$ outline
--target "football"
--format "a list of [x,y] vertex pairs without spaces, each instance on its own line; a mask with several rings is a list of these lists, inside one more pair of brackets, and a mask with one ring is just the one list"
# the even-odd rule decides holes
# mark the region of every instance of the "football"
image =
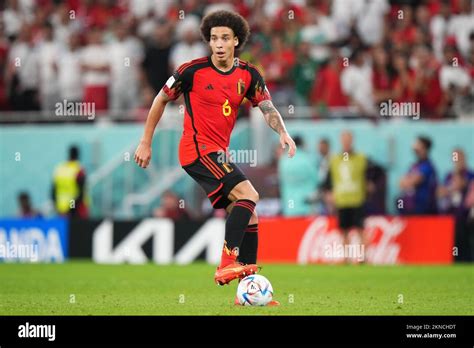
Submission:
[[273,296],[273,289],[271,284],[269,280],[264,276],[255,274],[246,277],[241,280],[238,286],[237,293],[237,297],[240,304],[246,306],[265,306],[272,300]]

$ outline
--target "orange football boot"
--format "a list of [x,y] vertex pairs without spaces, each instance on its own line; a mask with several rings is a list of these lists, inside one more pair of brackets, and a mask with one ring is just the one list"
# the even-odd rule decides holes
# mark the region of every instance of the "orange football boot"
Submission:
[[255,264],[247,264],[245,265],[241,263],[236,262],[221,268],[217,268],[214,277],[215,282],[219,285],[224,285],[229,283],[233,280],[239,278],[243,278],[246,276],[254,274],[258,271],[258,266]]

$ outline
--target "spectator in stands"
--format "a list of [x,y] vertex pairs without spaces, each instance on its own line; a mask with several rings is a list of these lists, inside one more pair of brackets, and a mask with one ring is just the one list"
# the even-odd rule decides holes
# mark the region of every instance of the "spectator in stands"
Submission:
[[274,17],[275,30],[282,31],[286,31],[288,22],[300,22],[304,21],[305,13],[303,7],[304,3],[297,4],[297,1],[285,0],[276,1],[280,6],[276,9],[276,13],[268,13],[273,19]]
[[307,200],[317,184],[317,173],[316,168],[309,154],[304,148],[303,140],[300,136],[296,136],[294,140],[298,150],[297,154],[291,159],[286,156],[280,156],[278,164],[278,171],[282,211],[284,216],[305,216],[312,213],[312,207]]
[[4,26],[1,20],[0,23],[0,111],[7,110],[9,107],[8,102],[8,98],[6,85],[6,81],[2,77],[6,76],[7,69],[8,65],[8,57],[9,43],[4,32]]
[[80,155],[78,147],[74,145],[69,148],[69,157],[67,161],[58,165],[53,174],[52,197],[56,210],[59,215],[66,216],[73,218],[79,218],[83,219],[88,217],[88,202],[86,190],[86,175],[85,170],[81,165],[79,159]]
[[430,138],[423,136],[419,136],[413,145],[413,150],[417,160],[410,168],[407,174],[402,177],[399,184],[402,192],[401,200],[397,200],[397,209],[401,215],[428,215],[437,213],[436,199],[437,177],[436,170],[429,157],[429,154],[432,146],[432,142]]
[[[349,237],[349,231],[354,230],[358,236],[360,245],[365,246],[365,237],[363,232],[364,218],[364,204],[366,200],[367,180],[366,181],[367,169],[367,160],[365,155],[361,153],[355,152],[353,145],[353,134],[349,131],[343,131],[340,136],[342,152],[332,156],[330,162],[330,172],[326,186],[332,190],[332,197],[337,213],[339,227],[343,235],[344,241],[344,245],[351,245],[351,240]],[[354,255],[345,255],[346,262],[350,262]]]
[[416,7],[415,12],[416,31],[415,38],[415,45],[431,45],[430,28],[430,19],[431,21],[429,10],[425,4],[421,4]]
[[174,192],[170,191],[165,191],[162,196],[160,202],[160,206],[155,209],[152,216],[163,218],[167,218],[171,219],[175,221],[179,221],[185,219],[190,219],[190,216],[184,204],[184,200],[180,200],[178,196]]
[[39,110],[39,98],[38,94],[39,84],[39,58],[32,39],[31,27],[26,24],[21,28],[18,38],[12,45],[9,55],[6,79],[7,88],[9,92],[11,105],[17,110]]
[[309,95],[311,91],[318,64],[312,57],[310,51],[311,47],[310,43],[306,41],[302,41],[297,48],[297,56],[296,63],[292,70],[291,78],[295,84],[295,100],[297,105],[308,105],[309,99]]
[[164,21],[158,21],[154,30],[154,34],[150,39],[146,41],[145,48],[145,53],[144,60],[142,64],[143,74],[147,80],[146,84],[154,90],[155,96],[159,92],[166,82],[172,72],[172,69],[170,64],[171,38],[171,26]]
[[318,107],[318,112],[323,114],[327,112],[328,108],[343,107],[348,106],[348,99],[343,92],[341,84],[340,75],[343,65],[343,60],[337,53],[336,49],[332,49],[331,57],[328,62],[323,65],[320,70],[317,71],[310,98],[311,104]]
[[450,0],[440,0],[440,6],[439,13],[432,17],[430,23],[430,32],[432,39],[432,45],[435,56],[439,61],[443,61],[443,49],[446,38],[448,34],[448,26],[450,22],[451,18],[451,11]]
[[208,54],[208,50],[202,41],[199,35],[199,29],[200,21],[198,17],[192,15],[188,15],[182,20],[178,21],[176,29],[176,34],[179,41],[177,43],[172,49],[170,57],[170,61],[172,69],[175,70],[182,64],[191,60],[205,56]]
[[468,168],[464,151],[460,148],[454,148],[452,156],[454,167],[452,171],[447,174],[443,184],[439,186],[437,192],[441,211],[446,214],[451,214],[456,218],[455,231],[455,244],[458,248],[458,253],[454,258],[459,261],[467,261],[470,259],[468,245],[468,217],[469,211],[468,207],[464,204],[469,187],[474,181],[474,172]]
[[109,44],[108,49],[110,56],[111,87],[109,96],[111,101],[110,108],[114,113],[127,113],[138,105],[139,71],[143,58],[143,50],[141,42],[131,35],[129,31],[128,23],[122,20],[115,23],[115,40]]
[[70,36],[74,33],[78,33],[81,29],[82,25],[81,21],[75,18],[75,12],[71,12],[70,13],[71,9],[66,2],[60,2],[56,7],[54,12],[51,16],[51,22],[53,26],[54,30],[54,37],[57,44],[64,47],[68,45],[70,41]]
[[44,111],[50,111],[55,109],[55,105],[59,100],[58,78],[57,73],[57,61],[61,54],[59,45],[53,39],[53,26],[48,22],[42,27],[43,40],[38,46],[38,62],[40,82],[40,99],[41,109]]
[[333,0],[331,4],[331,16],[336,26],[337,30],[338,40],[343,40],[348,38],[358,17],[364,10],[364,2],[356,0]]
[[280,35],[274,34],[271,39],[272,47],[272,51],[262,56],[262,63],[265,73],[265,80],[267,87],[271,92],[274,103],[278,105],[289,105],[294,103],[294,88],[291,88],[290,75],[295,63],[296,56],[294,51],[286,45]]
[[400,49],[405,51],[409,51],[410,47],[415,44],[417,31],[416,23],[414,22],[413,9],[410,5],[404,5],[396,11],[391,12],[393,13],[392,24],[389,32],[390,40],[397,49]]
[[[470,51],[466,60],[467,69],[472,80],[474,80],[474,32],[472,32],[470,38],[471,43],[471,47]],[[474,88],[471,88],[471,92],[474,89]]]
[[272,51],[272,44],[271,39],[273,31],[273,21],[268,17],[264,16],[260,17],[256,23],[256,31],[253,35],[251,39],[254,45],[258,45],[262,47],[262,51],[266,54]]
[[23,218],[40,218],[43,216],[37,210],[33,208],[31,201],[30,196],[27,192],[20,192],[17,197],[19,206],[19,216]]
[[335,24],[332,18],[323,13],[323,12],[316,9],[309,8],[306,14],[307,21],[303,27],[301,28],[300,35],[302,41],[307,42],[311,44],[311,55],[317,62],[327,60],[331,54],[330,45],[336,41],[337,37],[337,32]]
[[60,100],[61,102],[65,100],[68,102],[81,102],[83,97],[83,90],[81,68],[80,36],[76,33],[70,33],[68,40],[68,44],[57,58],[57,62],[58,80]]
[[372,81],[372,71],[366,60],[366,53],[364,49],[359,47],[360,48],[355,49],[350,58],[349,66],[341,72],[341,85],[343,91],[349,100],[349,104],[354,108],[356,115],[363,116],[374,116],[375,112]]
[[472,7],[472,0],[460,0],[460,13],[456,14],[453,14],[452,18],[449,22],[448,27],[448,33],[455,37],[455,41],[458,49],[461,53],[463,57],[467,57],[471,48],[470,43],[470,36],[473,31],[474,33],[474,13]]
[[5,8],[1,15],[3,15],[1,18],[5,26],[5,33],[10,40],[14,40],[20,33],[22,25],[25,21],[25,14],[21,10],[19,0],[8,0]]
[[388,0],[379,0],[375,1],[367,1],[362,5],[364,6],[357,17],[356,22],[357,33],[360,35],[363,45],[377,45],[382,42],[384,34],[385,16],[389,12],[390,8]]
[[388,55],[385,49],[381,46],[375,46],[372,50],[372,73],[373,95],[375,104],[378,105],[382,102],[386,102],[393,97],[392,75],[390,70],[389,63]]
[[421,115],[426,118],[440,118],[444,115],[445,105],[439,79],[440,64],[435,58],[430,47],[423,45],[419,45],[414,48],[411,58],[411,63],[414,73],[414,84],[415,100],[420,103]]
[[113,19],[121,16],[125,13],[125,9],[123,6],[125,2],[117,1],[101,0],[96,1],[92,1],[82,2],[80,5],[85,13],[87,21],[87,25],[94,27],[105,29],[110,23]]
[[293,48],[297,48],[301,38],[300,36],[301,30],[302,25],[306,16],[298,17],[294,19],[290,19],[287,12],[284,22],[283,20],[284,26],[282,32],[283,40],[286,46]]
[[240,54],[241,59],[251,63],[252,64],[256,66],[261,70],[263,71],[263,67],[262,66],[261,61],[263,54],[263,44],[259,43],[254,43],[256,44],[251,45],[248,50],[243,51],[241,55]]
[[108,98],[108,91],[110,79],[110,54],[102,41],[103,33],[101,29],[97,27],[90,29],[88,36],[88,45],[82,50],[81,57],[81,69],[83,76],[83,89],[84,87],[83,101],[87,103],[95,103],[95,110],[107,110],[109,105]]
[[439,75],[441,87],[444,93],[443,98],[448,107],[451,107],[451,116],[461,116],[465,114],[472,114],[474,106],[470,100],[473,97],[470,94],[472,81],[468,72],[461,64],[461,58],[454,45],[446,45],[444,49],[444,63],[440,70]]
[[[184,62],[207,54],[207,49],[198,36],[199,19],[205,13],[221,8],[234,9],[248,18],[253,33],[252,40],[241,54],[242,58],[262,67],[267,83],[276,104],[295,105],[295,90],[300,103],[304,103],[307,95],[311,104],[320,106],[316,114],[347,115],[347,98],[358,114],[370,116],[375,105],[390,98],[400,102],[420,102],[422,118],[440,118],[454,114],[460,118],[472,118],[472,91],[462,99],[458,90],[454,95],[441,84],[440,69],[445,46],[455,45],[460,63],[474,78],[474,19],[471,0],[414,1],[359,0],[307,1],[302,0],[217,2],[213,0],[199,1],[76,1],[57,1],[7,0],[0,19],[0,67],[2,54],[9,52],[0,83],[0,109],[27,110],[38,110],[40,98],[45,109],[47,99],[53,100],[53,90],[58,89],[55,78],[44,78],[54,73],[49,64],[40,63],[40,58],[52,57],[45,52],[44,46],[68,46],[71,34],[76,33],[89,40],[93,36],[102,36],[111,47],[126,46],[132,37],[133,54],[140,51],[137,40],[131,34],[125,39],[110,43],[114,36],[121,36],[122,26],[113,23],[126,21],[127,32],[138,32],[142,44],[146,44],[142,77],[126,91],[137,95],[149,94],[150,84],[156,95],[175,68]],[[123,69],[118,54],[108,54],[103,44],[92,44],[93,39],[84,49],[83,74],[84,100],[95,103],[96,109],[129,109],[129,96],[118,97],[120,88],[112,81],[134,69]],[[357,52],[360,46],[372,49],[373,69],[362,69],[351,60],[341,79],[342,60]],[[53,40],[42,41],[45,23],[51,23],[53,28]],[[312,84],[308,74],[313,61],[320,65]],[[387,61],[387,57],[391,57],[393,72]],[[348,82],[343,84],[345,96],[341,91],[341,80]],[[371,79],[365,79],[370,71],[374,72]],[[20,66],[12,65],[12,56]],[[179,10],[184,10],[185,16],[181,18]],[[57,65],[63,59],[59,53]],[[116,106],[121,101],[128,105]],[[353,83],[362,76],[362,82]],[[112,58],[111,63],[104,58]]]
[[403,51],[395,51],[392,57],[392,64],[394,72],[392,84],[392,95],[393,101],[401,103],[402,102],[415,102],[415,89],[414,91],[415,76],[414,72],[409,68],[408,63],[408,58]]

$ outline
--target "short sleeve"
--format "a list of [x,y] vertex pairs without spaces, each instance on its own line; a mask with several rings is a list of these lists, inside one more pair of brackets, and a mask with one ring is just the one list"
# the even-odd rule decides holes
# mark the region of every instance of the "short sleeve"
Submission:
[[271,100],[271,96],[265,84],[263,77],[257,69],[253,67],[249,67],[249,71],[251,75],[251,81],[250,86],[245,96],[249,100],[250,100],[253,106],[254,107],[258,106],[259,103],[265,100]]
[[171,100],[175,100],[184,92],[189,90],[190,83],[188,77],[188,73],[186,69],[181,66],[171,75],[163,87],[162,90],[168,97]]

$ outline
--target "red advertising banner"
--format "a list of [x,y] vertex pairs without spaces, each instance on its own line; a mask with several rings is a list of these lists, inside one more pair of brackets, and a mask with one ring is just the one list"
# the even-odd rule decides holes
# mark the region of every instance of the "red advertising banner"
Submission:
[[[366,244],[363,249],[364,258],[368,263],[375,264],[448,264],[453,262],[454,230],[454,220],[448,216],[424,217],[398,217],[375,216],[365,219],[365,230]],[[314,218],[261,218],[259,222],[259,262],[266,263],[275,263],[279,262],[304,264],[311,263],[339,263],[344,261],[343,244],[343,238],[337,226],[337,220],[332,217],[318,217]],[[356,234],[350,232],[350,237],[354,247],[360,244]]]

